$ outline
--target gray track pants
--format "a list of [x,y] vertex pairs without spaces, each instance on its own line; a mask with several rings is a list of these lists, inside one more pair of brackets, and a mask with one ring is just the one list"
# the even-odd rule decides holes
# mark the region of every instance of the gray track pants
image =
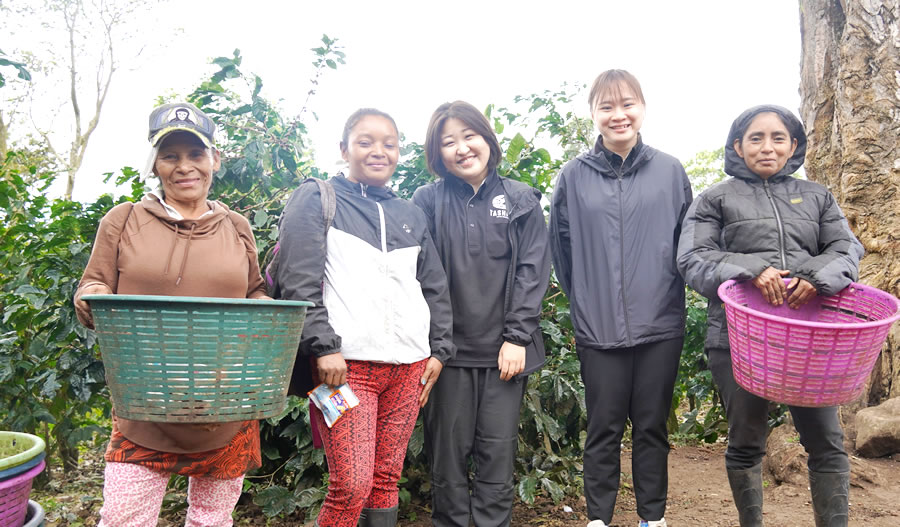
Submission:
[[[468,527],[471,519],[476,527],[504,527],[509,525],[514,494],[513,475],[520,408],[528,378],[517,378],[507,382],[500,380],[498,368],[467,368],[445,367],[431,393],[429,401],[424,410],[425,442],[431,464],[432,480],[432,524],[438,527]],[[469,457],[474,463],[474,478],[469,482]]]
[[[725,405],[729,428],[726,455],[726,468],[733,470],[749,469],[759,463],[765,454],[768,431],[768,401],[750,393],[739,386],[734,379],[730,350],[719,348],[707,349],[710,369]],[[808,468],[814,472],[829,473],[845,472],[849,470],[849,461],[843,446],[843,435],[836,407],[814,408],[788,406],[802,444],[809,455]]]

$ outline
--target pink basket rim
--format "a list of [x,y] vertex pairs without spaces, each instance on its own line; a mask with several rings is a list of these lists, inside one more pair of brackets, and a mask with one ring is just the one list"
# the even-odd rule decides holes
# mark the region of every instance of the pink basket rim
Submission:
[[46,465],[45,461],[41,461],[39,464],[26,472],[18,475],[8,480],[0,481],[0,490],[4,490],[34,478],[44,469]]
[[849,324],[845,323],[834,323],[807,321],[788,318],[761,312],[745,306],[741,305],[725,294],[726,288],[739,282],[738,280],[727,280],[720,285],[717,291],[718,296],[724,303],[733,308],[744,313],[768,320],[800,327],[832,329],[854,329],[858,330],[890,325],[900,319],[900,301],[891,294],[877,288],[854,282],[846,286],[861,289],[874,290],[880,293],[894,304],[895,311],[892,316],[882,320]]

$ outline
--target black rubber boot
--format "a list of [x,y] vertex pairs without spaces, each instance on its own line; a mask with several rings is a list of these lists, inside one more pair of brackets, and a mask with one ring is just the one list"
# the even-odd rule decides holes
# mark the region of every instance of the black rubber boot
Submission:
[[358,524],[359,527],[394,527],[397,525],[398,513],[398,506],[382,509],[374,509],[364,508],[361,513]]
[[748,469],[740,470],[727,470],[727,474],[735,504],[739,514],[740,527],[763,527],[762,507],[763,503],[761,465],[760,463]]
[[846,527],[848,523],[849,489],[850,472],[838,473],[821,473],[810,471],[809,476],[811,495],[816,527]]

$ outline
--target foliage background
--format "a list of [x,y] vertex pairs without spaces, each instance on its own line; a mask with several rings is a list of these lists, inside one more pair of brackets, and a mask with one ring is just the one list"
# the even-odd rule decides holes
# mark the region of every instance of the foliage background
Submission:
[[[108,433],[110,405],[95,335],[78,324],[71,306],[72,295],[86,263],[99,220],[117,202],[138,200],[148,189],[131,167],[110,175],[128,192],[115,198],[106,194],[91,204],[46,198],[46,190],[57,174],[43,170],[31,151],[18,149],[0,160],[0,306],[0,398],[9,403],[0,408],[0,428],[39,433],[66,468],[77,468],[79,444],[102,445]],[[241,53],[236,49],[232,56],[213,59],[215,71],[186,98],[217,120],[223,161],[210,193],[247,217],[254,228],[260,256],[277,240],[277,222],[284,200],[304,177],[328,177],[316,168],[307,142],[306,106],[289,118],[261,95],[262,78],[241,70]],[[547,365],[529,379],[521,417],[516,472],[518,497],[529,504],[540,494],[557,501],[568,495],[581,495],[583,486],[581,460],[586,422],[584,398],[567,301],[554,279],[545,299],[541,324],[548,353]],[[515,98],[508,107],[491,105],[484,110],[501,140],[505,156],[499,168],[502,175],[528,183],[550,197],[553,178],[563,164],[592,145],[594,134],[591,123],[567,110],[584,86],[563,86],[558,89]],[[264,466],[246,480],[245,488],[268,516],[315,515],[326,492],[327,468],[322,451],[312,448],[306,400],[292,399],[283,415],[262,424]],[[706,300],[689,291],[686,339],[669,424],[672,440],[713,442],[724,434],[724,415],[703,357]],[[404,514],[414,516],[430,493],[420,422],[409,445],[401,492]],[[422,145],[406,144],[392,185],[403,198],[433,178],[426,170]],[[321,75],[343,63],[344,54],[336,40],[323,36],[322,45],[312,50],[314,71],[306,102],[313,97]],[[686,166],[693,181],[703,187],[723,178],[720,151],[701,153]],[[173,487],[184,486],[182,478],[173,478]]]

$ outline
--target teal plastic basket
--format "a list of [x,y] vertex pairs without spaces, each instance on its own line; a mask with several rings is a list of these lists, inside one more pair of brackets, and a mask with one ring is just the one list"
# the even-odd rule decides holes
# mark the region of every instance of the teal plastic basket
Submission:
[[177,423],[229,422],[269,418],[283,411],[306,312],[311,303],[297,301],[130,295],[86,295],[81,298],[89,302],[98,336],[108,384],[117,416],[130,420]]

